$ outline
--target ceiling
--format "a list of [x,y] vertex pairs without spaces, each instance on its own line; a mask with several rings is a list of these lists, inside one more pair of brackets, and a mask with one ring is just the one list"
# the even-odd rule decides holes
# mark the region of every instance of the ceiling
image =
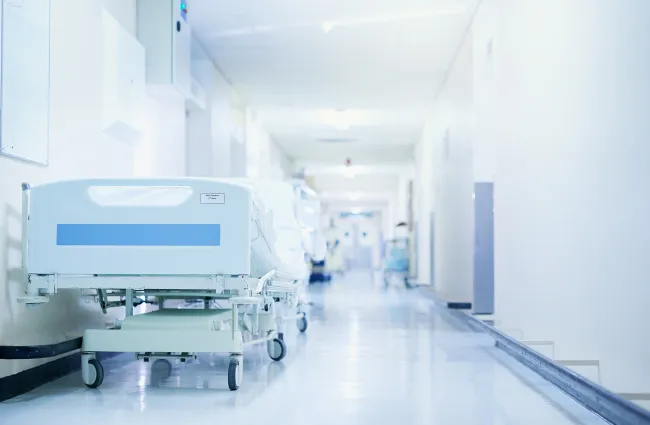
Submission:
[[347,110],[345,119],[349,125],[349,129],[343,131],[337,129],[337,112],[325,109],[268,108],[260,110],[259,117],[284,151],[300,162],[313,161],[342,164],[349,158],[356,164],[369,164],[410,161],[412,157],[412,142],[417,139],[420,125],[424,117],[419,111]]
[[469,24],[476,0],[193,0],[190,12],[193,31],[217,66],[245,101],[257,111],[267,130],[286,155],[299,162],[319,162],[329,164],[342,164],[347,157],[357,164],[413,161],[413,147]]

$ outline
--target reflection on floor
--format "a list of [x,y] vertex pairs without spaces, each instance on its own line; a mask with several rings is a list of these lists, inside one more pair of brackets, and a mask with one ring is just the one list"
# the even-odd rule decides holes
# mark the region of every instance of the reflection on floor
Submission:
[[398,286],[387,288],[369,272],[356,272],[327,285],[311,287],[311,324],[305,336],[293,331],[286,336],[288,355],[282,363],[272,363],[263,346],[253,347],[246,353],[244,382],[238,392],[228,392],[226,376],[227,356],[202,355],[197,362],[175,367],[171,376],[160,378],[150,365],[134,361],[130,355],[122,355],[104,363],[107,373],[103,386],[97,390],[86,389],[77,373],[0,405],[0,424],[76,424],[96,422],[103,425],[133,423],[179,424],[228,423],[250,424],[373,425],[404,423],[411,425],[599,424],[603,423],[552,386],[495,348],[491,339],[464,328],[417,293]]

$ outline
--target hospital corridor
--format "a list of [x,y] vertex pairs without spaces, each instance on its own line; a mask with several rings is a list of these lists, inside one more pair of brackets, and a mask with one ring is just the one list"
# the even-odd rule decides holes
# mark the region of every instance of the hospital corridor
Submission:
[[650,425],[650,225],[650,0],[0,0],[0,425],[54,425],[146,423],[418,425]]

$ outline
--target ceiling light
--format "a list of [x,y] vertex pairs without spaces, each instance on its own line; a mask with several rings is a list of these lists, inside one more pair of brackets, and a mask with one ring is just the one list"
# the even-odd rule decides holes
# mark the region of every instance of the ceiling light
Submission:
[[318,142],[325,143],[352,143],[358,141],[356,138],[336,137],[332,138],[321,138],[317,139]]
[[350,194],[349,197],[350,200],[353,201],[358,201],[359,199],[359,195],[357,194]]
[[322,28],[325,33],[328,33],[333,29],[334,25],[334,24],[330,22],[326,22],[322,24]]
[[344,109],[339,109],[334,112],[334,119],[337,130],[341,131],[345,131],[349,130],[350,126],[350,120],[349,113]]
[[331,126],[333,128],[343,131],[350,129],[353,126],[361,125],[367,121],[363,111],[362,112],[354,110],[336,109],[323,109],[314,111],[314,119],[325,125]]

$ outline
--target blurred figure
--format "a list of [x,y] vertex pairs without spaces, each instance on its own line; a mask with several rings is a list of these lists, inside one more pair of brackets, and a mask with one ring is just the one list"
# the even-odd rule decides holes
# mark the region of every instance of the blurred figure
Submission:
[[394,281],[398,279],[402,281],[409,288],[408,278],[410,271],[410,241],[408,224],[404,222],[397,223],[395,234],[395,238],[386,241],[386,260],[383,275],[385,285],[388,286]]
[[326,270],[331,273],[344,274],[345,265],[344,256],[341,241],[341,230],[335,225],[333,220],[330,221],[330,226],[325,230],[324,235],[326,239],[327,248],[326,263]]

